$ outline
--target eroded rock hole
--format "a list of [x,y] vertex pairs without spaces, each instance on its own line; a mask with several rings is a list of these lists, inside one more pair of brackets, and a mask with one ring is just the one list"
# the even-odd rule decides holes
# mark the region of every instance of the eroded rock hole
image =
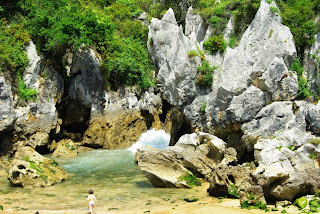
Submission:
[[160,121],[163,123],[165,122],[167,115],[169,111],[172,107],[167,101],[163,99],[162,102],[163,102],[162,107],[162,112],[159,116]]
[[154,122],[154,118],[152,114],[151,115],[148,111],[144,110],[141,110],[141,115],[145,118],[147,129],[148,129],[152,127],[152,123]]

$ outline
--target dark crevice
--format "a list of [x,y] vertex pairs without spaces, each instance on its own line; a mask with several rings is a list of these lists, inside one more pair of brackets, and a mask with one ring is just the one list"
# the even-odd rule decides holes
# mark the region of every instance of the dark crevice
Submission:
[[239,163],[240,165],[247,162],[254,162],[255,158],[254,157],[254,151],[250,151],[252,152],[245,152],[238,161],[238,165]]
[[13,145],[12,141],[13,135],[13,131],[2,131],[4,132],[0,132],[0,156],[3,156],[13,151]]
[[170,133],[170,144],[168,145],[172,146],[176,144],[176,143],[182,135],[188,134],[192,133],[192,129],[190,121],[189,121],[181,111],[176,108],[174,108],[170,116],[171,121],[172,123],[172,127]]
[[35,148],[35,152],[36,150],[39,154],[44,155],[51,153],[51,152],[48,147],[47,145],[42,145],[44,146],[38,146]]
[[151,115],[148,111],[144,110],[141,110],[141,115],[145,118],[147,129],[150,129],[152,126],[153,121],[154,123],[154,118],[152,114]]
[[164,99],[161,101],[163,102],[162,105],[162,112],[159,116],[160,121],[163,123],[165,122],[166,118],[167,115],[169,111],[172,107],[169,103],[170,102],[168,102]]

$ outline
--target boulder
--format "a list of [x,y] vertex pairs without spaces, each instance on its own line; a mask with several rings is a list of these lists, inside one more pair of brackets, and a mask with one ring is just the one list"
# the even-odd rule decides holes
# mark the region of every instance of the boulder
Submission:
[[33,148],[34,149],[38,146],[43,146],[47,144],[49,140],[49,134],[45,132],[36,132],[36,133],[30,136],[26,143],[26,145],[27,145]]
[[[213,170],[220,165],[225,165],[229,163],[228,160],[234,161],[236,159],[229,159],[233,152],[228,152],[229,156],[225,158],[226,148],[226,143],[220,139],[212,135],[200,132],[196,133],[183,135],[179,140],[175,146],[168,147],[164,149],[157,149],[150,147],[140,148],[137,153],[136,159],[142,172],[154,186],[167,187],[186,187],[189,185],[185,181],[181,179],[187,172],[197,177],[205,178],[205,179],[209,178]],[[236,157],[236,152],[232,154]]]
[[128,148],[137,141],[141,134],[147,131],[146,121],[139,110],[120,110],[118,111],[114,111],[100,115],[98,118],[92,118],[88,127],[84,134],[84,136],[81,144],[88,147],[97,148],[115,149],[122,148]]
[[69,176],[62,167],[61,167],[53,160],[46,158],[42,156],[30,147],[20,147],[16,152],[11,164],[9,171],[8,179],[15,185],[21,186],[24,188],[42,187],[46,187],[62,181],[68,178]]
[[295,128],[287,130],[280,130],[274,133],[274,138],[269,138],[259,139],[254,146],[254,153],[256,161],[258,165],[257,169],[252,173],[253,177],[257,180],[257,184],[263,187],[267,197],[274,198],[278,200],[292,200],[300,195],[309,194],[314,194],[319,187],[319,159],[320,145],[319,147],[320,138]]
[[253,146],[259,138],[274,137],[274,133],[277,131],[281,131],[295,127],[299,128],[301,130],[305,130],[306,126],[305,122],[299,120],[299,113],[295,114],[292,109],[293,109],[293,102],[274,102],[261,109],[252,121],[243,124],[241,128],[244,134],[242,138],[246,146],[248,152],[253,150]]
[[55,150],[52,155],[52,158],[65,158],[76,157],[77,155],[77,151],[79,146],[79,142],[78,144],[73,142],[71,139],[64,139],[58,142]]

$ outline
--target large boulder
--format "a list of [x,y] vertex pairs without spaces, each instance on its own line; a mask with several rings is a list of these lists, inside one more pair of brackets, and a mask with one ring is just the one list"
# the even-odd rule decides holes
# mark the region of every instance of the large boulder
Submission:
[[76,157],[77,155],[77,151],[80,145],[79,143],[75,143],[70,139],[63,139],[57,143],[55,151],[52,154],[52,158],[65,158]]
[[[137,153],[137,160],[142,172],[150,181],[154,186],[167,187],[184,187],[189,185],[180,178],[187,173],[187,171],[197,177],[201,177],[207,179],[209,178],[213,170],[220,165],[226,165],[231,162],[236,162],[236,152],[232,153],[231,150],[227,151],[225,142],[218,138],[212,135],[200,132],[196,133],[183,135],[179,140],[176,145],[163,149],[157,149],[150,147],[140,148]],[[233,156],[233,158],[229,157]]]
[[258,184],[264,188],[264,191],[267,197],[274,198],[280,200],[292,200],[300,195],[307,194],[313,194],[319,189],[320,175],[319,168],[320,138],[314,136],[296,128],[288,130],[280,130],[274,133],[275,138],[260,138],[254,146],[254,153],[256,161],[258,165],[257,169],[252,174]]
[[303,115],[298,112],[297,113],[293,111],[294,103],[290,102],[274,102],[261,109],[252,121],[243,124],[241,128],[244,134],[242,138],[246,146],[248,152],[253,150],[253,146],[259,138],[270,138],[274,137],[274,133],[277,131],[283,131],[295,127],[302,131],[306,131],[306,124]]
[[46,158],[42,156],[30,147],[20,147],[16,152],[11,164],[9,171],[8,179],[15,185],[22,186],[23,188],[42,187],[46,187],[62,181],[68,178],[69,176],[62,167],[61,167],[53,160]]

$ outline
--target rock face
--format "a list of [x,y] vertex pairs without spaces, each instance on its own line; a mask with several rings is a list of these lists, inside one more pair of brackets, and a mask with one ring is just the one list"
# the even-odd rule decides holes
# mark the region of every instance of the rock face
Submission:
[[142,172],[150,181],[154,186],[165,187],[188,187],[188,184],[180,178],[188,171],[197,177],[201,177],[208,178],[212,172],[219,164],[224,165],[236,161],[236,152],[232,154],[232,152],[228,154],[226,147],[226,143],[220,139],[212,135],[199,132],[200,133],[187,134],[181,137],[175,146],[170,147],[163,149],[157,149],[150,147],[146,147],[138,150],[137,155],[137,160]]
[[43,157],[35,151],[30,147],[20,147],[17,151],[13,160],[10,167],[8,178],[14,185],[22,186],[24,188],[40,187],[44,187],[52,185],[68,178],[68,174],[54,161],[50,159]]
[[[1,94],[0,101],[3,107],[1,110],[0,123],[0,131],[11,133],[15,138],[13,149],[22,146],[29,145],[33,147],[45,145],[48,141],[48,135],[52,130],[57,128],[58,122],[58,114],[56,110],[56,104],[59,103],[62,97],[64,87],[63,80],[55,70],[44,65],[42,57],[38,56],[34,45],[31,41],[27,49],[27,55],[29,59],[29,64],[23,75],[23,79],[27,87],[37,91],[37,100],[30,100],[24,103],[12,94],[10,85],[5,80],[3,76],[0,77],[0,92]],[[0,142],[0,147],[5,144]]]
[[1,105],[0,112],[0,131],[6,130],[7,129],[11,126],[13,122],[15,117],[15,113],[13,107],[13,98],[11,90],[11,85],[8,83],[6,81],[4,76],[0,76],[0,101]]
[[[216,69],[214,73],[212,92],[204,99],[206,102],[206,109],[205,113],[206,121],[200,129],[210,131],[217,132],[223,127],[228,131],[236,131],[234,126],[227,125],[231,123],[241,123],[249,121],[254,117],[257,112],[269,102],[287,100],[291,100],[296,97],[298,90],[297,78],[295,73],[289,71],[288,69],[296,54],[293,38],[289,28],[281,24],[279,15],[275,14],[270,11],[270,5],[262,0],[260,7],[254,19],[249,27],[243,35],[238,46],[233,49],[227,48],[224,54],[220,69]],[[195,127],[199,124],[194,118],[197,118],[193,110],[200,107],[196,98],[191,105],[183,110]]]
[[68,91],[68,97],[65,99],[69,99],[65,108],[65,116],[63,122],[65,126],[73,126],[76,124],[82,124],[86,122],[90,116],[91,112],[96,110],[97,111],[101,110],[102,106],[103,88],[103,82],[102,77],[100,73],[99,67],[100,67],[99,57],[96,52],[89,48],[82,45],[78,50],[68,50],[65,56],[67,63],[66,67],[70,77],[70,85]]
[[188,51],[192,48],[196,51],[195,43],[183,34],[182,26],[178,26],[172,9],[170,8],[163,16],[162,20],[160,20],[153,18],[149,26],[148,45],[148,49],[152,59],[158,71],[157,78],[162,86],[160,86],[164,97],[171,105],[180,106],[191,101],[195,97],[196,85],[195,87],[196,67],[190,64],[188,58]]

